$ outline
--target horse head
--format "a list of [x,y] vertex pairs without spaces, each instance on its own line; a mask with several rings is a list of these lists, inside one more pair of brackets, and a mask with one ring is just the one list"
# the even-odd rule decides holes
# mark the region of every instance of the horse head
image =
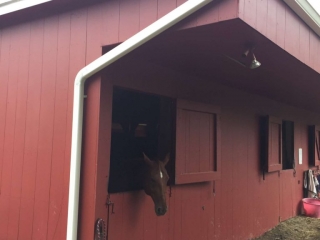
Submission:
[[156,160],[158,161],[151,161],[143,152],[144,160],[147,166],[147,169],[144,181],[144,189],[145,193],[151,197],[154,203],[156,216],[164,215],[167,211],[166,194],[167,183],[169,179],[168,174],[164,166],[168,163],[170,154],[167,154],[163,161]]

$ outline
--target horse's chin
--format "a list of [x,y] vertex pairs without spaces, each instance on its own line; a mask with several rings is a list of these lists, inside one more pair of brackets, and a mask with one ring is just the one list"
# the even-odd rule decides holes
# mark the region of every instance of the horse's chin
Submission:
[[159,218],[159,216],[163,216],[167,213],[166,212],[162,213],[161,214],[156,212],[156,214]]

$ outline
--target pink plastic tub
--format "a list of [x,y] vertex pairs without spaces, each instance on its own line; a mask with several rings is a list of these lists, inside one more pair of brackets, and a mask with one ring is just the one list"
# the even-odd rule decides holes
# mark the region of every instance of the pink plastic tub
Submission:
[[318,199],[309,198],[306,198],[302,199],[303,206],[305,214],[305,215],[309,217],[320,218],[320,200]]

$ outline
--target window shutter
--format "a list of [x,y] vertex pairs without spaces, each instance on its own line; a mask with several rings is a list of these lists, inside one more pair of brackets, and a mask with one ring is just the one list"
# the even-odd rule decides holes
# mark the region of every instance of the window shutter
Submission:
[[175,183],[180,184],[209,181],[221,178],[220,177],[221,162],[220,149],[220,108],[211,105],[182,100],[177,100],[176,134],[176,166]]
[[266,117],[265,139],[265,145],[266,151],[263,152],[267,155],[265,156],[266,162],[266,167],[268,168],[264,169],[268,172],[271,172],[278,171],[282,169],[282,120],[278,118],[269,116]]
[[320,164],[320,126],[319,126],[314,125],[309,127],[309,159],[310,165],[315,166],[319,166]]

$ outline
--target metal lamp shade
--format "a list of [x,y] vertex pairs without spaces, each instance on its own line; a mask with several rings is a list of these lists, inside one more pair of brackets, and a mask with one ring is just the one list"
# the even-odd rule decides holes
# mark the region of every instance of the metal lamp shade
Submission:
[[259,67],[260,65],[261,67],[261,63],[258,61],[256,59],[253,53],[253,58],[254,58],[250,66],[250,69],[254,69]]

